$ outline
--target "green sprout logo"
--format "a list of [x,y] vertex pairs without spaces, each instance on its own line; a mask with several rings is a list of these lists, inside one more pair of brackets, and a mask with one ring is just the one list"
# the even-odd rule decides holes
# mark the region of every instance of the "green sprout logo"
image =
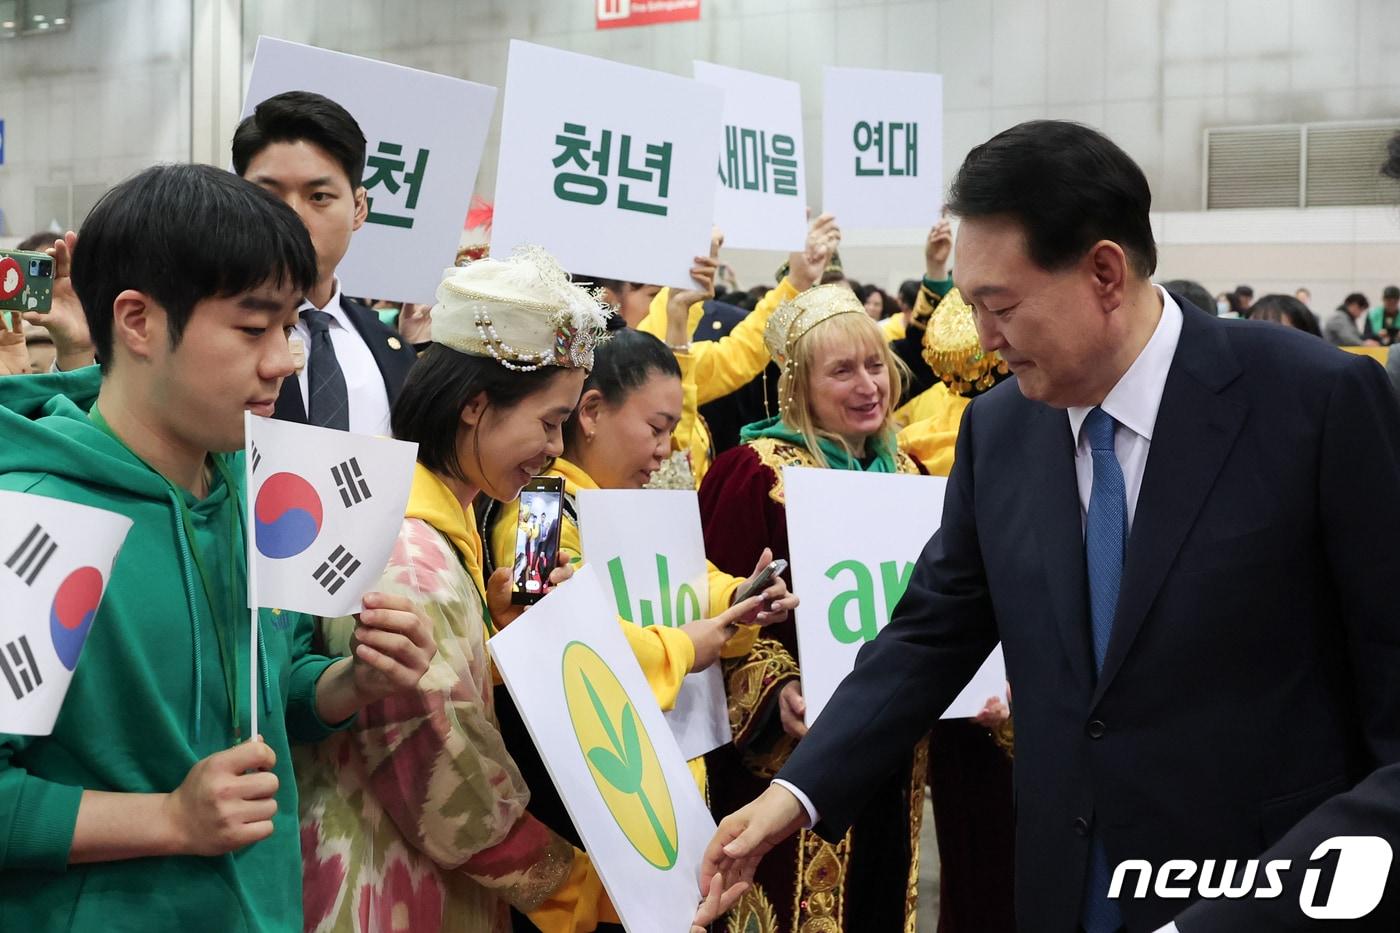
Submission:
[[[677,826],[669,791],[654,748],[626,692],[601,657],[580,642],[574,642],[564,651],[565,691],[573,727],[597,787],[615,821],[640,855],[657,868],[668,871],[677,861]],[[608,712],[609,707],[621,710],[616,721]]]

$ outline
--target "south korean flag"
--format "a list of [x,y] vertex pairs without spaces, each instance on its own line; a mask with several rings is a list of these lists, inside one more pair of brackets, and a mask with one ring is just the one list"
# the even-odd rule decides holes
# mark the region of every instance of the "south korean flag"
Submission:
[[117,555],[132,525],[131,519],[113,513],[42,496],[0,490],[0,605],[5,606],[0,627],[0,732],[29,735],[50,735],[96,616]]
[[405,513],[417,451],[415,444],[247,415],[249,586],[252,605],[334,617],[359,612],[363,596],[373,589],[390,556]]

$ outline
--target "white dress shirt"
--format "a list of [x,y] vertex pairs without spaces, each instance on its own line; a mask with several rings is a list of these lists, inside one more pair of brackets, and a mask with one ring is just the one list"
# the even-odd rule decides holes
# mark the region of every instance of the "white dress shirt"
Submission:
[[[1114,450],[1125,480],[1127,528],[1131,532],[1154,427],[1169,370],[1178,345],[1182,326],[1182,312],[1170,295],[1158,286],[1163,303],[1162,313],[1152,336],[1134,361],[1099,406],[1116,421]],[[1075,465],[1081,509],[1081,530],[1085,527],[1093,481],[1093,464],[1089,441],[1081,429],[1092,407],[1070,407],[1067,412],[1075,444]]]
[[[381,372],[368,346],[346,314],[341,304],[341,284],[336,280],[334,292],[323,310],[331,316],[329,332],[334,350],[345,378],[349,411],[349,431],[353,433],[387,437],[391,433],[389,400]],[[297,373],[304,409],[309,413],[309,396],[308,375],[311,350],[310,331],[304,319],[299,316],[291,334],[302,342],[307,362]],[[304,301],[299,311],[316,308],[309,299]]]
[[[1171,364],[1179,342],[1183,320],[1181,309],[1164,289],[1155,287],[1163,302],[1162,312],[1152,336],[1129,368],[1106,396],[1100,407],[1115,420],[1115,452],[1124,476],[1128,527],[1130,533],[1149,452],[1152,434]],[[1070,407],[1067,412],[1075,444],[1075,465],[1081,510],[1081,531],[1086,522],[1093,481],[1093,466],[1089,440],[1080,431],[1091,407]],[[809,828],[818,822],[818,813],[808,795],[787,781],[775,778],[772,783],[782,786],[794,795],[807,813]],[[1179,933],[1175,924],[1170,923],[1155,933]]]

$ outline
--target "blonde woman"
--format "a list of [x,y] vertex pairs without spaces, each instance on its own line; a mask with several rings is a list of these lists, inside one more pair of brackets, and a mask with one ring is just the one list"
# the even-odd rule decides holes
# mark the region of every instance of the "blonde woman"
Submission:
[[[740,445],[717,458],[701,486],[700,497],[707,552],[720,570],[746,574],[766,545],[779,557],[789,557],[782,466],[789,465],[888,473],[921,473],[919,462],[899,451],[892,414],[899,402],[905,377],[880,329],[848,287],[831,285],[814,287],[778,307],[767,325],[764,344],[781,370],[779,415],[743,428]],[[787,930],[820,929],[829,933],[901,933],[914,922],[918,834],[927,754],[922,746],[913,761],[873,797],[864,817],[840,845],[832,845],[805,831],[781,844],[760,863],[754,887],[741,897],[735,912],[738,929]],[[795,626],[789,621],[766,628],[750,655],[725,664],[736,742],[709,755],[712,809],[727,814],[760,794],[805,730],[796,656]]]

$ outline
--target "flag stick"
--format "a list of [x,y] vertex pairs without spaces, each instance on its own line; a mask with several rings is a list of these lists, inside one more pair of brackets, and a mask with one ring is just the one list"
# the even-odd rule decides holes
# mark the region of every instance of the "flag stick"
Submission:
[[245,535],[247,554],[248,603],[250,614],[250,681],[250,738],[258,736],[258,649],[259,617],[255,543],[256,528],[253,519],[253,479],[252,450],[254,415],[250,412],[245,412],[245,487],[246,501],[244,514],[246,520]]

